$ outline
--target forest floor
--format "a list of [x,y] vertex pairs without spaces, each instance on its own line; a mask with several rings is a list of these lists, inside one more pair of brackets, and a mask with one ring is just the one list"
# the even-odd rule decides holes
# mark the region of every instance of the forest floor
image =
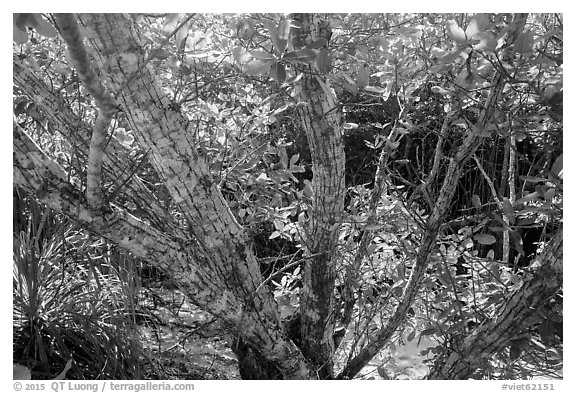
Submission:
[[169,380],[173,379],[184,380],[240,379],[236,358],[231,350],[225,334],[217,322],[207,313],[199,309],[188,301],[181,293],[172,289],[157,288],[147,291],[154,296],[149,298],[146,303],[147,311],[139,324],[142,348],[148,357],[145,367],[144,378]]
[[[142,319],[139,324],[142,346],[148,357],[145,367],[144,375],[145,379],[170,379],[203,380],[222,379],[227,380],[240,379],[236,358],[230,347],[226,334],[218,323],[207,313],[194,306],[178,290],[163,288],[147,289],[148,295],[142,305],[146,306],[147,317]],[[428,372],[428,367],[424,362],[426,357],[420,354],[422,350],[437,344],[426,337],[418,345],[416,340],[398,346],[393,353],[386,349],[362,370],[358,378],[363,379],[422,379]]]

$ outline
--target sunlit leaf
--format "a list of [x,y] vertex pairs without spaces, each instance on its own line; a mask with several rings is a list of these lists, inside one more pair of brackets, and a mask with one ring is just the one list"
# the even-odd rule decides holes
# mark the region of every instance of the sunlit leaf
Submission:
[[443,87],[439,86],[432,86],[431,89],[432,92],[443,95],[453,95],[453,92],[445,89]]
[[278,36],[280,40],[288,41],[290,29],[291,23],[290,25],[290,20],[286,19],[284,19],[280,21],[278,28]]
[[464,31],[461,27],[459,27],[457,22],[453,20],[451,20],[447,22],[447,26],[450,37],[455,41],[459,43],[463,43],[466,42],[466,35]]
[[489,26],[490,22],[488,16],[485,14],[480,13],[475,15],[472,19],[467,28],[465,33],[468,39],[473,38],[479,33],[484,32]]
[[255,60],[245,65],[244,69],[247,74],[252,75],[261,75],[266,73],[270,69],[271,63],[272,62],[266,62],[259,60]]
[[382,94],[386,92],[386,89],[381,87],[375,86],[366,86],[365,89],[367,91],[373,92],[378,94]]
[[346,130],[349,130],[358,128],[358,124],[349,122],[343,124],[343,128]]
[[183,25],[178,31],[176,34],[175,38],[176,46],[177,50],[180,51],[184,50],[186,44],[186,40],[188,37],[190,26],[190,21],[189,21]]
[[563,154],[560,154],[556,159],[553,165],[552,164],[551,172],[557,176],[561,178],[563,177]]
[[474,37],[474,41],[478,41],[478,43],[474,44],[473,47],[475,50],[479,50],[491,52],[494,52],[497,46],[497,41],[492,33],[487,31],[488,32],[483,32],[479,33]]
[[179,19],[180,15],[179,13],[168,13],[166,17],[164,23],[164,30],[167,32],[171,32],[175,29],[178,24]]
[[251,57],[250,53],[245,50],[244,48],[239,46],[235,48],[232,52],[235,60],[240,63],[243,63],[251,59]]
[[262,60],[276,60],[276,56],[268,52],[264,51],[251,51],[250,53],[255,59]]

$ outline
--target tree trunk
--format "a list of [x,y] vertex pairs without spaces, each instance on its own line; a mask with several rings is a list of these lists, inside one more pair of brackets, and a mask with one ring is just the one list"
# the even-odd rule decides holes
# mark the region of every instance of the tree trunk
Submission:
[[562,272],[563,250],[563,231],[561,227],[532,265],[536,267],[527,274],[521,287],[510,294],[507,299],[495,312],[495,317],[482,324],[467,337],[454,337],[451,348],[443,353],[436,360],[427,379],[467,379],[472,377],[477,370],[482,369],[494,354],[503,350],[522,334],[530,330],[537,321],[536,315],[562,287],[563,276]]
[[[301,81],[296,87],[296,99],[307,104],[299,108],[299,116],[307,137],[312,159],[313,178],[312,182],[313,194],[312,209],[309,225],[305,230],[307,254],[313,256],[305,262],[303,274],[303,289],[300,301],[301,317],[300,327],[301,331],[302,350],[305,356],[313,362],[319,379],[333,379],[333,357],[335,349],[333,336],[335,323],[334,306],[334,287],[336,275],[336,259],[337,239],[344,207],[345,181],[345,155],[343,141],[343,131],[340,113],[337,106],[334,94],[328,87],[326,78],[310,65],[305,67]],[[329,23],[317,19],[311,14],[296,14],[293,19],[298,28],[293,29],[295,36],[293,42],[303,46],[323,38],[328,42],[331,34]]]

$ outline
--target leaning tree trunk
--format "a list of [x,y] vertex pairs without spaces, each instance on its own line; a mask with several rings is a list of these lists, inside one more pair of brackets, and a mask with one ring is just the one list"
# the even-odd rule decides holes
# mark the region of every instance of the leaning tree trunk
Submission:
[[467,337],[462,340],[455,337],[450,348],[441,354],[436,360],[427,379],[467,379],[472,377],[476,371],[483,368],[494,354],[502,351],[523,333],[530,330],[537,323],[538,319],[533,317],[538,311],[547,305],[552,297],[561,289],[563,280],[563,228],[561,227],[538,257],[536,262],[531,265],[536,267],[530,270],[526,275],[523,283],[519,288],[508,295],[506,301],[496,310],[494,318],[488,320],[477,328]]

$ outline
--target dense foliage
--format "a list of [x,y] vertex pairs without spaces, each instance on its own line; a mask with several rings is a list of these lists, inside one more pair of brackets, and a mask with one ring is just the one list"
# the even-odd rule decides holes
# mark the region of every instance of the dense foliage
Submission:
[[[309,134],[315,118],[304,113],[322,98],[307,97],[301,85],[316,83],[328,100],[321,103],[327,113],[339,116],[345,162],[342,210],[333,229],[331,312],[334,370],[325,371],[325,377],[416,377],[395,364],[396,353],[407,343],[427,341],[423,354],[433,377],[447,376],[441,368],[454,352],[466,352],[468,340],[485,338],[485,330],[506,307],[531,308],[530,304],[509,305],[510,294],[522,293],[532,281],[555,288],[543,298],[535,297],[539,309],[519,312],[518,326],[501,326],[506,341],[485,350],[489,358],[466,376],[507,379],[562,376],[562,308],[561,267],[548,269],[549,258],[561,257],[563,197],[562,138],[563,69],[563,18],[557,14],[320,14],[316,32],[307,34],[297,15],[142,14],[129,17],[144,55],[138,70],[147,69],[162,96],[150,95],[166,114],[180,116],[178,128],[212,178],[194,187],[216,187],[237,223],[247,235],[261,274],[259,287],[267,287],[273,296],[285,334],[306,355],[304,301],[309,292],[305,270],[318,251],[318,168],[330,168],[331,155],[320,155]],[[60,203],[51,205],[42,193],[37,200],[68,216],[56,215],[24,195],[20,181],[15,187],[14,244],[14,357],[44,378],[57,374],[71,356],[79,366],[70,378],[129,378],[142,376],[137,360],[146,355],[127,332],[138,330],[134,315],[143,269],[125,265],[139,259],[125,244],[84,221],[82,230]],[[80,28],[94,72],[92,80],[79,68],[63,31],[63,17],[50,14],[14,14],[14,124],[65,173],[80,202],[91,204],[92,149],[89,139],[108,109],[89,82],[101,77],[103,89],[117,92],[103,142],[104,162],[99,186],[104,206],[112,205],[159,231],[184,238],[197,229],[181,205],[180,190],[161,169],[160,154],[140,133],[138,120],[121,94],[134,80],[127,77],[122,86],[114,79],[114,68],[87,20]],[[263,364],[270,359],[242,341],[234,330],[222,328],[240,361],[248,352]],[[164,279],[181,282],[156,264],[143,258],[141,262]],[[358,374],[372,357],[379,364],[374,375],[368,367]],[[102,341],[120,357],[99,353]],[[274,366],[268,377],[282,375]],[[202,298],[190,300],[203,308]]]

